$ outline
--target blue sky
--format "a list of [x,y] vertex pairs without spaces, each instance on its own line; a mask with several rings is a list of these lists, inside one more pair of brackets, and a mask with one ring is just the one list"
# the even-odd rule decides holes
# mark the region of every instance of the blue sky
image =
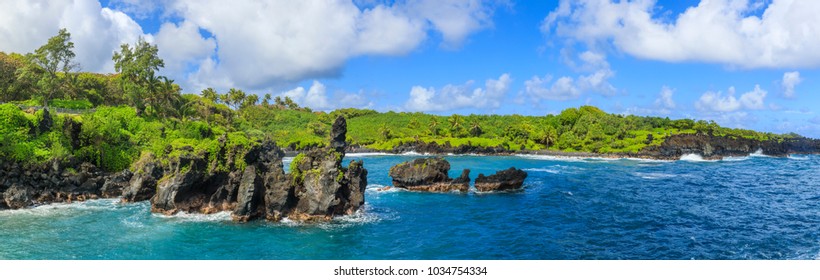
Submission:
[[493,1],[372,1],[193,1],[77,0],[69,1],[0,2],[0,51],[30,52],[65,26],[72,33],[84,71],[111,72],[110,53],[122,43],[133,43],[140,35],[157,44],[167,67],[161,72],[181,84],[186,92],[197,92],[207,86],[223,91],[234,86],[251,93],[290,96],[303,105],[322,110],[349,107],[370,108],[381,111],[423,111],[442,115],[480,113],[542,115],[588,104],[615,113],[715,120],[721,125],[781,133],[792,132],[820,138],[820,113],[817,80],[820,52],[811,51],[820,45],[820,23],[813,18],[820,12],[818,1],[715,0],[711,1]]

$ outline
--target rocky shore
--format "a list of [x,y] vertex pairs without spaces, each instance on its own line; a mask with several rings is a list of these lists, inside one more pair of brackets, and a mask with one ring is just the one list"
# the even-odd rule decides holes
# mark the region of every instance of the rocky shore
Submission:
[[[357,146],[346,146],[346,121],[340,117],[332,126],[330,146],[301,152],[294,160],[289,174],[285,174],[281,159],[287,154],[272,142],[261,143],[242,158],[235,157],[236,151],[226,151],[223,138],[215,160],[208,161],[204,155],[187,152],[163,162],[147,154],[129,169],[114,173],[103,172],[92,164],[71,158],[37,165],[24,165],[11,161],[0,161],[0,209],[15,209],[48,203],[81,201],[89,199],[121,197],[123,202],[151,201],[153,212],[169,214],[180,212],[212,213],[222,211],[231,211],[235,220],[244,221],[260,218],[276,221],[286,217],[295,220],[327,220],[334,216],[354,213],[364,202],[364,190],[367,184],[367,172],[361,161],[351,163],[347,169],[341,165],[345,153],[379,152]],[[719,159],[732,156],[745,156],[758,152],[765,155],[781,157],[791,154],[820,154],[820,140],[804,138],[793,138],[781,141],[763,141],[698,134],[671,135],[660,146],[649,146],[636,153],[616,153],[606,154],[575,152],[571,153],[550,150],[536,151],[512,151],[499,147],[483,147],[440,145],[433,143],[404,143],[389,152],[398,154],[412,152],[435,155],[458,154],[500,155],[529,154],[576,157],[639,158],[669,160],[678,160],[684,155],[695,154],[707,159]],[[469,170],[465,169],[458,178],[448,178],[449,163],[421,161],[390,170],[390,176],[398,174],[404,179],[394,179],[394,186],[413,190],[466,192],[469,187]],[[421,177],[402,176],[409,174],[425,174]],[[214,162],[224,162],[219,167]]]
[[[283,162],[284,152],[271,141],[257,144],[240,159],[232,152],[226,151],[225,139],[220,139],[221,146],[216,155],[193,154],[193,149],[183,150],[180,155],[168,159],[166,164],[149,154],[144,155],[130,170],[114,173],[105,173],[88,163],[80,163],[75,160],[55,161],[38,166],[26,166],[9,162],[0,162],[0,208],[16,209],[47,203],[80,201],[97,198],[120,197],[124,203],[150,200],[152,212],[170,214],[179,212],[208,213],[231,211],[234,220],[245,221],[260,218],[276,221],[286,218],[297,221],[323,221],[339,215],[352,214],[364,204],[364,191],[367,184],[367,171],[360,160],[351,162],[347,168],[341,167],[345,149],[346,119],[340,117],[333,123],[329,147],[307,151],[295,159],[290,174],[284,173]],[[69,166],[80,166],[76,170]]]
[[581,152],[569,152],[550,150],[526,150],[514,151],[501,147],[452,146],[447,142],[443,144],[417,142],[405,143],[389,151],[376,150],[358,146],[348,146],[347,153],[364,153],[379,152],[395,154],[401,154],[411,152],[428,155],[468,154],[487,155],[510,155],[519,154],[546,155],[562,157],[632,158],[667,160],[679,160],[683,155],[696,154],[710,160],[728,157],[746,156],[758,152],[768,156],[783,157],[793,154],[820,154],[820,139],[800,138],[795,138],[782,141],[762,141],[740,138],[734,138],[701,134],[677,134],[669,137],[659,146],[647,146],[643,150],[633,153],[603,153]]

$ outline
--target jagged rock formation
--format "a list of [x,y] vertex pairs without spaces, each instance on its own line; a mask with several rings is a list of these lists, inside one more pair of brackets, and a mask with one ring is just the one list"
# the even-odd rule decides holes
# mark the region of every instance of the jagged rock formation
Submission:
[[352,162],[348,168],[342,167],[343,152],[345,148],[346,121],[340,117],[335,121],[331,135],[331,142],[328,148],[314,149],[297,156],[294,160],[290,174],[285,174],[282,161],[284,154],[273,142],[266,142],[256,146],[245,155],[244,162],[248,165],[228,173],[210,171],[203,156],[187,155],[172,159],[169,170],[163,178],[159,180],[156,193],[151,200],[153,212],[172,214],[180,211],[189,212],[211,213],[217,211],[231,210],[233,219],[239,221],[246,221],[261,217],[277,221],[286,217],[292,220],[303,221],[314,221],[327,220],[337,215],[352,214],[363,205],[367,171],[362,166],[362,162]]
[[410,190],[418,191],[439,192],[449,192],[453,191],[466,192],[469,190],[469,169],[464,169],[460,177],[451,180],[448,174],[450,167],[449,162],[442,158],[420,158],[412,161],[405,162],[391,167],[389,174],[392,178],[393,186]]
[[6,208],[15,209],[46,203],[80,201],[102,197],[101,189],[106,181],[110,180],[109,175],[98,169],[90,163],[81,163],[72,157],[64,160],[54,160],[40,165],[22,165],[15,162],[0,162],[0,209]]
[[485,192],[494,191],[505,191],[521,189],[522,185],[528,174],[525,171],[512,167],[506,170],[499,171],[492,175],[488,176],[484,176],[484,174],[479,174],[475,181],[475,188],[479,191]]

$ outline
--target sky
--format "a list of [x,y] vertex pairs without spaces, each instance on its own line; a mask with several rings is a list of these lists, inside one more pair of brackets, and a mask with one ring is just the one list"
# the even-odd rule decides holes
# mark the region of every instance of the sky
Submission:
[[300,104],[320,111],[351,107],[388,111],[418,111],[436,114],[511,114],[534,115],[557,114],[568,107],[594,105],[609,113],[713,120],[724,126],[779,133],[793,132],[820,139],[820,71],[820,20],[820,1],[774,0],[751,0],[617,1],[603,0],[547,1],[411,0],[403,1],[354,0],[350,1],[91,0],[31,1],[0,0],[0,51],[27,53],[42,45],[62,27],[69,30],[82,71],[113,73],[112,53],[123,43],[134,44],[140,36],[157,45],[165,66],[160,73],[178,82],[186,93],[197,93],[210,86],[223,93],[233,87],[257,95],[289,96]]

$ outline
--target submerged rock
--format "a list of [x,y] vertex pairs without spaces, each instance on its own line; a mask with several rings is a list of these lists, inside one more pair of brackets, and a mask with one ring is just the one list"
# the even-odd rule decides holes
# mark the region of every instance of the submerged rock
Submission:
[[389,174],[392,179],[393,186],[410,190],[418,191],[439,192],[449,192],[453,191],[466,192],[469,190],[469,169],[464,169],[460,177],[451,180],[448,174],[450,167],[449,162],[442,158],[420,158],[412,161],[405,162],[391,167]]
[[525,179],[528,175],[525,171],[512,167],[506,170],[499,171],[492,175],[488,176],[484,176],[484,174],[479,174],[475,181],[475,186],[478,191],[486,192],[491,191],[498,191],[517,190],[521,188]]

